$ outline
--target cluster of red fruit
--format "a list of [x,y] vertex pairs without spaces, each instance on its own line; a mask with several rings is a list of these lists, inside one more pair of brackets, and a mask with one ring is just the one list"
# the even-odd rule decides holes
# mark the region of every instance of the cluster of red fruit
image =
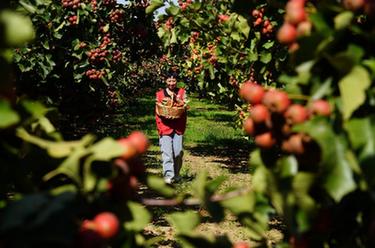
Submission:
[[122,54],[120,50],[114,50],[112,53],[112,58],[114,62],[117,62],[121,61],[122,58]]
[[173,25],[173,17],[169,17],[165,24],[167,30],[168,30],[172,29]]
[[91,0],[91,7],[94,12],[97,10],[97,1],[95,0]]
[[79,8],[81,4],[80,1],[81,0],[61,0],[62,4],[64,8],[70,8],[75,9]]
[[250,246],[247,242],[239,241],[235,243],[234,243],[232,248],[250,248]]
[[179,0],[178,3],[181,9],[182,11],[183,9],[183,11],[187,9],[187,8],[192,2],[192,0],[186,0],[186,2],[184,2],[181,0]]
[[328,116],[331,114],[331,108],[329,103],[324,100],[316,100],[306,107],[300,104],[293,103],[286,92],[274,89],[268,90],[259,85],[252,82],[245,82],[240,89],[240,96],[252,105],[250,112],[250,116],[244,122],[244,128],[246,133],[255,137],[255,144],[262,149],[269,149],[274,147],[278,147],[286,153],[293,154],[301,156],[313,149],[317,148],[315,142],[307,135],[300,133],[293,132],[292,127],[297,124],[300,124],[306,121],[313,115]]
[[88,57],[89,57],[89,61],[92,63],[100,62],[104,61],[106,57],[109,53],[109,51],[107,50],[103,50],[99,48],[94,48],[96,49],[93,49],[87,53]]
[[102,39],[102,41],[99,47],[101,49],[105,49],[107,46],[108,45],[111,43],[111,39],[109,34],[106,34]]
[[110,22],[113,23],[119,23],[123,20],[124,16],[124,11],[120,9],[115,9],[110,12]]
[[190,39],[190,43],[194,44],[199,37],[200,36],[200,32],[196,31],[195,31],[193,32],[192,33]]
[[149,140],[142,132],[138,131],[134,131],[127,137],[118,139],[117,142],[122,146],[123,150],[121,157],[115,160],[114,164],[118,169],[119,172],[117,176],[110,181],[108,186],[109,188],[109,194],[112,199],[120,201],[125,201],[135,195],[139,187],[139,183],[138,179],[144,175],[145,171],[145,166],[141,159],[141,155],[145,153],[149,146]]
[[115,0],[103,0],[103,4],[106,5],[114,5],[118,2]]
[[210,43],[207,46],[208,51],[207,55],[209,56],[208,60],[210,64],[215,65],[218,59],[216,53],[216,44]]
[[78,23],[78,17],[75,15],[71,16],[68,18],[68,20],[70,24],[70,25],[74,26],[72,25],[77,25]]
[[286,6],[285,21],[279,30],[277,36],[278,41],[283,44],[289,45],[291,51],[295,51],[294,50],[298,49],[298,43],[296,42],[297,38],[303,36],[308,35],[311,31],[312,23],[307,19],[307,15],[304,8],[305,0],[289,0]]
[[88,78],[95,80],[100,79],[105,75],[105,71],[104,70],[90,69],[85,72],[87,73],[85,73]]
[[273,27],[270,21],[267,19],[264,20],[264,8],[260,8],[262,9],[254,9],[251,13],[253,17],[255,20],[253,23],[254,27],[260,26],[262,23],[262,34],[269,34],[273,32]]

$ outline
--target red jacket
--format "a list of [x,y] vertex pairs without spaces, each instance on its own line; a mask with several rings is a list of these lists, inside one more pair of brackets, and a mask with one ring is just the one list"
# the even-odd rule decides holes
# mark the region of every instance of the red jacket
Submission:
[[[163,117],[159,116],[155,113],[156,118],[156,122],[157,128],[159,135],[168,135],[174,132],[175,132],[180,135],[184,134],[186,127],[187,118],[186,111],[180,118],[176,119],[167,119]],[[167,96],[168,96],[166,89],[160,89],[156,94],[156,99],[159,103],[160,102]],[[184,100],[185,96],[185,89],[181,88],[176,88],[175,93],[176,91],[177,98],[181,100]]]

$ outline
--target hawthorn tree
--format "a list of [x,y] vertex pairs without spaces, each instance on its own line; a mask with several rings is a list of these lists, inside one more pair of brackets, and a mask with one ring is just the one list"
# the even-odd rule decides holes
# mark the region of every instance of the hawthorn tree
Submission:
[[145,15],[146,1],[131,1],[126,5],[119,4],[114,0],[82,0],[42,1],[28,0],[23,2],[18,8],[30,16],[36,30],[36,39],[28,45],[17,50],[15,61],[19,70],[17,74],[17,89],[19,95],[26,94],[30,97],[41,100],[49,106],[57,107],[67,120],[62,124],[62,128],[72,122],[80,121],[84,123],[95,121],[103,111],[110,111],[130,103],[145,87],[154,85],[155,78],[159,78],[160,72],[157,62],[159,42],[154,25],[153,18]]

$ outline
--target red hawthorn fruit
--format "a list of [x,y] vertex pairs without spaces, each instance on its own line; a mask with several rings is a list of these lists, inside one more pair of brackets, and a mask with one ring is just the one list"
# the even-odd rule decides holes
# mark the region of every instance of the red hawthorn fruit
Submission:
[[287,12],[289,8],[292,9],[299,8],[303,8],[305,4],[306,0],[289,0],[289,1],[286,6],[286,8]]
[[297,36],[297,32],[296,27],[291,24],[287,22],[285,22],[278,31],[277,36],[278,41],[283,44],[288,44],[292,43],[296,40]]
[[139,131],[133,131],[128,137],[128,139],[132,145],[136,148],[137,152],[141,154],[146,152],[149,146],[149,141],[147,137],[143,132]]
[[285,20],[291,24],[296,25],[306,20],[307,15],[304,9],[304,4],[302,4],[297,1],[289,1],[286,7],[286,11]]
[[345,8],[353,11],[356,11],[363,8],[365,5],[365,0],[343,0],[343,4]]
[[219,15],[218,16],[220,22],[225,22],[229,20],[230,16],[224,14],[221,14]]
[[255,18],[260,17],[258,16],[262,13],[257,9],[254,9],[252,12],[252,16]]
[[251,108],[250,115],[252,120],[256,123],[264,123],[268,120],[270,119],[270,115],[269,111],[267,107],[261,104],[258,104]]
[[258,104],[262,102],[263,97],[265,93],[265,91],[263,87],[257,84],[250,82],[245,82],[242,86],[239,93],[241,97],[248,102],[252,103],[253,104]]
[[309,109],[310,109],[311,113],[317,115],[326,116],[328,117],[331,113],[331,108],[329,103],[325,100],[319,99],[321,100],[315,100],[311,105]]
[[299,133],[298,133],[290,136],[288,140],[284,141],[282,145],[282,150],[284,150],[286,152],[294,154],[303,154],[305,151],[303,141],[303,135]]
[[254,133],[254,122],[251,118],[247,118],[244,122],[243,125],[244,131],[249,135],[253,135]]
[[264,149],[268,149],[272,148],[272,147],[276,142],[276,141],[272,135],[271,132],[265,132],[265,133],[255,136],[255,144],[259,147]]
[[287,123],[294,124],[302,123],[308,119],[308,113],[307,109],[303,106],[299,104],[293,104],[289,106],[284,115]]
[[122,159],[127,160],[128,160],[136,156],[137,154],[137,150],[136,148],[131,141],[127,138],[122,138],[116,141],[122,146],[124,150],[121,156]]
[[288,96],[284,91],[274,90],[270,90],[265,93],[265,94],[262,101],[265,106],[268,107],[271,112],[284,113],[289,106],[291,102]]
[[238,242],[234,243],[234,244],[232,248],[250,248],[250,245],[248,243],[244,242]]
[[304,22],[300,22],[297,27],[297,37],[307,36],[311,34],[312,25],[310,21],[302,21]]
[[95,216],[94,220],[93,220],[96,226],[96,230],[100,236],[106,239],[112,238],[113,237],[118,233],[120,224],[118,219],[117,216],[110,212],[103,212]]
[[254,26],[257,26],[261,24],[262,23],[262,19],[263,18],[259,17],[254,21],[253,25],[254,23]]

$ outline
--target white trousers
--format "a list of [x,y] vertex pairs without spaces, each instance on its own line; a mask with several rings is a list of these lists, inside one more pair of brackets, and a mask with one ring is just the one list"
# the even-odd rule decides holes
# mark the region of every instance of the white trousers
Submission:
[[183,135],[179,135],[175,133],[168,135],[164,135],[160,136],[159,141],[160,146],[162,154],[163,174],[164,178],[173,178],[179,176],[180,170],[182,166],[183,156]]

